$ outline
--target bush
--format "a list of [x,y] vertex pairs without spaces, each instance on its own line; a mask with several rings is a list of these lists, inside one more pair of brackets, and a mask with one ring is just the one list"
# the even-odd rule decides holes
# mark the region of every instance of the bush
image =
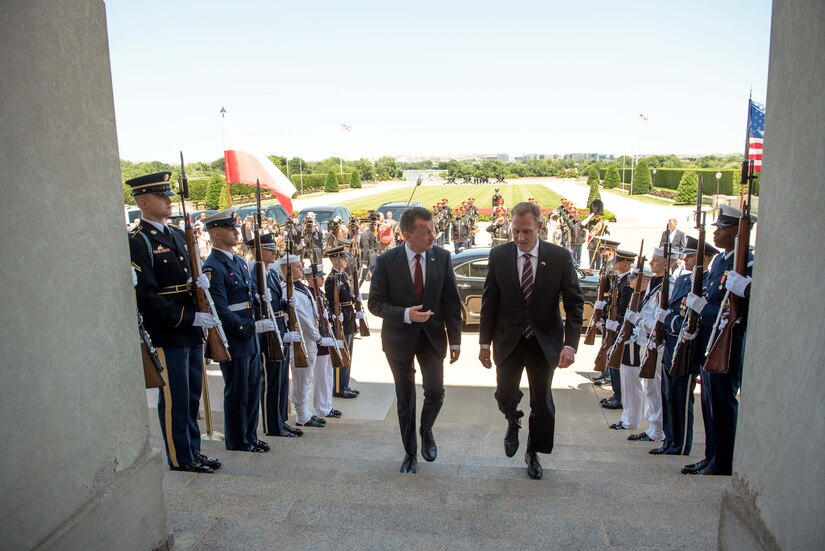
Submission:
[[134,198],[131,194],[131,187],[122,182],[123,199],[125,205],[135,206],[136,204]]
[[619,171],[618,167],[615,163],[611,163],[608,167],[604,176],[604,185],[603,183],[605,189],[611,189],[615,188],[621,184]]
[[317,191],[323,189],[327,179],[327,174],[303,174],[303,177],[299,174],[292,174],[290,179],[297,190],[302,190],[304,193],[312,191]]
[[326,177],[326,181],[324,187],[324,191],[328,193],[337,193],[340,189],[337,176],[335,172],[330,171]]
[[228,193],[227,186],[221,186],[218,203],[218,210],[222,211],[229,208],[229,198]]
[[216,177],[213,177],[208,184],[204,200],[204,204],[205,208],[215,210],[219,209],[220,200],[222,191],[225,195],[225,183]]
[[649,194],[649,195],[662,198],[669,199],[675,201],[676,195],[675,191],[668,190],[654,189]]
[[589,169],[588,175],[588,184],[590,188],[589,195],[587,201],[587,205],[590,206],[592,202],[597,199],[601,199],[599,188],[600,183],[599,176],[599,171],[597,167],[594,166]]
[[678,203],[683,203],[690,204],[696,202],[698,190],[698,177],[695,171],[689,171],[684,173],[681,179],[676,193],[675,200]]
[[210,178],[203,177],[199,178],[189,178],[189,199],[194,203],[203,203],[206,197],[208,186],[211,180]]
[[652,190],[652,182],[650,170],[647,161],[642,158],[638,163],[636,168],[632,185],[632,194],[638,195],[647,194]]
[[350,181],[348,186],[353,189],[357,189],[362,188],[360,173],[357,169],[351,175]]
[[352,173],[336,173],[337,181],[339,185],[339,191],[341,187],[348,187],[351,180]]

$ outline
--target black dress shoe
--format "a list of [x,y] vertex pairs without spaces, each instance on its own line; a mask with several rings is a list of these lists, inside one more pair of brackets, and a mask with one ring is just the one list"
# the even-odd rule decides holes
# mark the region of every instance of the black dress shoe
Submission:
[[176,471],[191,472],[205,474],[214,474],[214,470],[210,467],[197,461],[194,461],[188,465],[175,467],[170,466],[170,470]]
[[658,448],[650,449],[648,453],[650,454],[657,455],[661,455],[667,453],[667,448],[664,446]]
[[271,436],[280,437],[290,438],[294,438],[299,436],[285,429],[281,429],[278,433],[269,435]]
[[305,423],[295,423],[299,426],[305,426],[310,427],[321,428],[325,427],[325,423],[321,423],[319,419],[312,417],[310,420]]
[[527,472],[529,477],[536,480],[541,479],[543,474],[543,470],[536,452],[527,452],[525,455],[525,461],[527,465]]
[[270,446],[267,442],[260,440],[255,440],[251,442],[251,444],[262,449],[266,452],[270,451]]
[[334,409],[331,409],[329,413],[325,417],[332,418],[341,418],[342,416],[342,412],[338,410]]
[[601,408],[602,407],[606,409],[622,409],[622,404],[618,400],[612,399],[610,399],[601,404]]
[[710,462],[711,461],[705,458],[698,462],[693,464],[688,465],[682,468],[681,471],[682,474],[692,474],[699,470],[703,469],[709,465]]
[[599,377],[597,378],[592,380],[592,383],[597,386],[601,386],[606,383],[607,383],[606,379],[603,377]]
[[648,436],[645,432],[641,433],[633,434],[627,437],[628,440],[633,441],[648,441],[652,442],[654,440]]
[[608,428],[615,430],[627,430],[628,428],[623,425],[621,421],[616,423],[612,424]]
[[345,390],[356,395],[356,396],[360,395],[360,391],[359,390],[348,387]]
[[249,445],[234,451],[242,451],[256,453],[264,453],[267,451],[257,446],[251,445]]
[[333,393],[333,396],[338,398],[349,399],[353,399],[357,397],[357,394],[351,392],[346,389],[345,389],[338,393]]
[[690,473],[687,474],[700,475],[714,475],[716,474],[709,464],[708,466]]
[[195,459],[195,461],[212,469],[216,470],[220,468],[222,464],[218,459],[206,456],[203,454],[198,454]]
[[518,434],[520,427],[518,424],[510,422],[504,437],[504,446],[506,457],[513,457],[518,450],[519,444]]
[[402,473],[416,473],[416,468],[417,460],[415,456],[408,454],[406,454],[401,466],[400,471]]
[[312,419],[319,422],[324,425],[326,425],[327,421],[326,420],[315,415],[312,415],[311,418]]
[[421,451],[423,458],[428,462],[434,462],[437,456],[437,447],[431,430],[421,433],[422,442]]
[[286,423],[283,424],[283,429],[289,432],[298,437],[302,436],[303,435],[303,431]]

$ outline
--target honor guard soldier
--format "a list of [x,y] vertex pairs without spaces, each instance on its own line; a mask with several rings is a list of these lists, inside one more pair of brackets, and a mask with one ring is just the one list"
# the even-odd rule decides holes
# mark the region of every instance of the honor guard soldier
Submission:
[[[338,369],[334,369],[331,361],[330,346],[318,346],[314,365],[307,368],[313,370],[313,382],[310,399],[310,412],[317,418],[342,418],[342,412],[332,407],[334,371],[336,374]],[[322,329],[323,325],[329,323],[330,315],[328,303],[323,290],[325,273],[319,264],[313,273],[312,266],[304,268],[304,274],[308,287],[315,298],[316,308],[318,315],[319,332],[323,334]],[[336,340],[336,345],[339,349],[343,347],[343,343]]]
[[[292,348],[286,345],[283,351],[284,359],[276,360],[268,357],[268,347],[259,342],[263,353],[263,377],[261,399],[263,430],[265,434],[278,437],[294,437],[303,435],[303,430],[288,425],[289,357]],[[282,277],[275,263],[278,255],[277,236],[274,232],[260,235],[261,247],[261,255],[266,268],[266,283],[271,296],[271,305],[279,332],[284,343],[287,330],[285,319],[286,307],[286,298],[281,286]],[[254,253],[255,243],[253,238],[245,244]],[[251,273],[253,269],[249,264],[255,264],[254,259],[249,261],[248,266]]]
[[[614,263],[616,252],[621,242],[613,240],[603,239],[600,245],[598,252],[601,256],[605,273],[609,274],[614,272]],[[611,374],[611,369],[606,369],[600,376],[593,380],[594,385],[599,386],[612,381]],[[604,289],[604,297],[599,297],[597,302],[603,302],[600,307],[604,310],[607,304],[607,299],[610,295],[610,289]],[[552,212],[557,214],[558,210]],[[598,304],[594,307],[599,308]]]
[[[677,278],[670,293],[668,310],[662,311],[657,310],[667,331],[663,360],[662,389],[664,443],[661,447],[650,450],[650,454],[690,455],[693,440],[694,402],[693,394],[696,386],[696,377],[700,372],[705,356],[705,349],[709,335],[708,331],[702,332],[700,327],[699,334],[685,345],[691,347],[688,374],[670,375],[674,352],[688,311],[686,301],[692,285],[692,273],[697,263],[697,255],[698,239],[688,236],[686,240],[686,247],[682,251],[687,272]],[[703,284],[707,277],[707,270],[711,260],[719,251],[709,244],[705,242]],[[703,415],[710,417],[711,413],[703,409]]]
[[474,204],[475,200],[474,196],[467,199],[468,206],[466,208],[466,215],[468,219],[468,224],[471,232],[469,242],[471,247],[476,245],[475,238],[478,216],[478,208]]
[[[687,466],[681,471],[686,474],[717,475],[731,475],[736,427],[738,418],[738,401],[736,397],[740,387],[744,354],[744,339],[746,327],[751,267],[754,256],[749,251],[747,257],[747,276],[740,276],[734,272],[734,256],[738,226],[742,213],[739,209],[721,204],[717,220],[711,224],[717,227],[713,235],[714,245],[724,251],[715,257],[707,275],[705,289],[702,297],[689,293],[686,303],[688,307],[700,314],[701,324],[708,332],[712,330],[729,291],[739,297],[741,312],[739,319],[733,328],[728,370],[724,373],[712,373],[702,369],[701,376],[703,407],[706,392],[710,401],[710,419],[704,419],[707,440],[712,440],[712,449],[706,449],[706,457],[698,463]],[[752,223],[756,223],[756,216],[751,216]]]
[[[324,284],[325,293],[332,313],[336,309],[335,298],[335,288],[338,287],[338,305],[343,318],[342,323],[345,343],[352,359],[353,351],[354,337],[357,327],[357,319],[353,304],[354,298],[352,285],[346,270],[348,259],[343,247],[339,247],[326,252],[332,264],[332,269]],[[349,399],[355,398],[359,395],[359,391],[351,388],[350,383],[351,366],[346,366],[335,370],[334,377],[333,396],[340,398]],[[360,316],[364,316],[363,312],[359,312]]]
[[[607,329],[616,332],[623,322],[626,311],[633,293],[633,289],[630,279],[632,264],[638,254],[630,251],[617,250],[615,254],[614,269],[616,275],[617,295],[617,314],[616,319],[613,323],[608,319],[609,305],[610,299],[606,300],[608,304],[603,310],[603,321]],[[613,395],[601,401],[602,407],[606,409],[622,409],[621,377],[619,368],[609,368]]]
[[502,198],[501,194],[499,192],[499,188],[495,188],[494,193],[492,197],[492,208],[495,209],[499,204],[499,200],[503,199]]
[[[141,218],[129,234],[131,262],[137,277],[136,289],[137,305],[159,357],[166,369],[161,373],[167,384],[159,389],[158,414],[169,466],[173,470],[211,473],[221,466],[220,462],[201,453],[201,439],[197,420],[202,386],[203,368],[203,329],[215,327],[219,321],[209,314],[197,312],[191,289],[192,276],[183,233],[180,229],[166,225],[164,220],[172,214],[172,190],[169,182],[171,173],[161,172],[132,179],[126,182],[141,212]],[[200,288],[209,288],[209,280],[201,275],[195,282]]]
[[[213,245],[212,251],[202,267],[203,272],[209,279],[213,300],[228,340],[231,360],[219,364],[224,380],[225,449],[260,453],[269,451],[269,444],[256,438],[260,403],[262,367],[260,361],[260,350],[256,334],[278,329],[272,320],[254,320],[254,305],[257,289],[244,260],[232,252],[240,237],[234,209],[229,209],[205,218],[205,228],[209,232]],[[272,297],[269,291],[265,289],[265,295]]]
[[446,223],[445,230],[444,244],[449,244],[451,241],[451,230],[452,226],[453,214],[451,207],[449,206],[449,202],[447,198],[442,198],[443,210]]

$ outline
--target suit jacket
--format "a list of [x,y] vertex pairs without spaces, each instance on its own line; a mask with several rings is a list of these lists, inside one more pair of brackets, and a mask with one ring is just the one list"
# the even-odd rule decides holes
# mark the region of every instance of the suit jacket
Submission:
[[[672,250],[680,252],[686,247],[686,237],[684,233],[680,230],[676,229],[673,233],[672,246]],[[659,246],[663,248],[668,241],[668,232],[664,231],[661,237]]]
[[[426,268],[423,299],[419,302],[415,297],[405,246],[398,246],[378,257],[370,288],[368,307],[371,313],[382,318],[382,346],[385,353],[392,358],[403,361],[411,359],[414,355],[420,332],[424,331],[433,347],[442,357],[446,356],[448,341],[450,345],[461,345],[461,305],[449,252],[439,247],[434,247],[425,253]],[[405,309],[423,303],[423,311],[431,310],[433,314],[427,322],[407,324],[403,322]]]
[[[527,324],[531,325],[550,367],[555,367],[562,348],[568,346],[577,349],[581,331],[583,312],[583,296],[571,254],[567,249],[539,240],[537,267],[534,276],[534,284],[529,303],[524,299],[517,264],[517,248],[515,242],[509,242],[491,249],[482,300],[479,343],[492,344],[494,359],[500,365],[515,349]],[[563,302],[566,318],[563,324],[559,306],[560,298]]]
[[[224,329],[229,345],[230,355],[234,358],[249,356],[257,353],[253,307],[254,296],[257,292],[254,279],[250,274],[246,262],[240,257],[236,255],[231,259],[220,250],[214,248],[202,267],[202,271],[210,280],[210,290],[216,310]],[[248,304],[248,308],[239,308],[235,306],[230,310],[229,305]]]

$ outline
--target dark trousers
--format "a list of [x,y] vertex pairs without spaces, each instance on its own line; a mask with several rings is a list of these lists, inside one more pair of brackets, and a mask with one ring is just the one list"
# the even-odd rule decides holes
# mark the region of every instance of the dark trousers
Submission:
[[741,385],[742,366],[744,351],[743,340],[741,336],[734,335],[731,350],[728,373],[709,373],[710,393],[712,416],[712,430],[715,447],[715,453],[710,466],[716,474],[731,475],[734,449],[736,428],[738,419],[738,407],[737,394]]
[[[343,367],[334,370],[334,387],[333,391],[336,395],[344,391],[343,390],[350,388],[350,381],[351,365],[348,367]],[[347,345],[350,355],[350,359],[352,364],[353,352],[354,334],[345,334],[344,339]]]
[[602,263],[602,255],[598,254],[595,248],[591,249],[588,245],[589,263],[589,269],[600,270]]
[[571,254],[572,254],[575,266],[580,266],[581,256],[581,251],[582,247],[581,244],[575,245],[571,245]]
[[710,373],[702,370],[700,374],[701,386],[701,405],[706,443],[705,448],[704,458],[710,461],[714,458],[715,452],[715,443],[713,435],[713,414],[711,400],[711,392]]
[[288,414],[289,366],[291,346],[287,345],[284,352],[285,360],[271,361],[264,356],[265,362],[265,368],[263,372],[261,403],[263,414],[263,429],[266,435],[278,435],[283,429],[283,424],[287,422]]
[[226,450],[243,450],[250,446],[257,438],[257,426],[260,407],[261,381],[261,365],[258,353],[244,357],[235,357],[229,362],[221,362],[220,366],[223,376],[225,385],[224,394],[224,411],[225,421],[224,425]]
[[551,453],[554,445],[555,409],[551,389],[551,383],[555,367],[549,365],[537,340],[534,336],[531,340],[522,338],[511,354],[500,364],[496,365],[497,377],[497,386],[495,394],[499,409],[510,423],[518,424],[523,412],[517,409],[523,395],[519,387],[522,373],[526,367],[529,385],[530,399],[529,432],[526,452]]
[[[421,415],[420,428],[423,433],[431,430],[443,403],[445,394],[443,379],[443,358],[433,347],[423,330],[420,330],[415,353],[422,375],[424,395],[424,401]],[[397,402],[397,411],[403,446],[406,453],[417,457],[416,412],[416,395],[414,358],[401,360],[386,356],[394,377]]]
[[662,446],[666,448],[666,453],[674,455],[689,455],[692,445],[694,413],[693,409],[694,403],[692,391],[695,387],[695,375],[673,376],[669,374],[670,367],[675,346],[677,341],[676,337],[668,337],[663,355],[662,392],[663,431],[666,438]]
[[163,436],[168,462],[171,467],[181,467],[191,464],[200,452],[200,433],[197,420],[202,388],[203,366],[203,349],[201,345],[193,347],[169,347],[157,348],[158,355],[164,367],[163,376],[167,384],[159,390],[158,411],[161,431]]
[[613,392],[613,396],[617,401],[621,403],[622,399],[621,386],[621,377],[619,368],[607,368],[610,370],[611,386]]
[[451,235],[451,223],[448,221],[447,225],[444,232],[444,243],[450,243]]

